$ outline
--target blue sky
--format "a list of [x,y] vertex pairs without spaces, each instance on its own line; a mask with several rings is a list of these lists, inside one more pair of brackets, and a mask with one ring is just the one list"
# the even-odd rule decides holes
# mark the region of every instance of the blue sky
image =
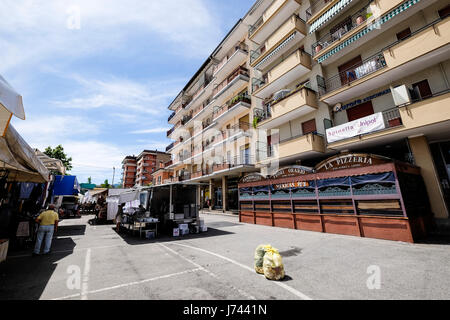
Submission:
[[115,182],[120,181],[121,163],[124,156],[139,153],[144,149],[164,150],[170,142],[166,137],[166,132],[169,128],[167,118],[170,114],[167,106],[236,22],[246,14],[254,0],[126,0],[70,0],[3,0],[0,15],[0,72],[23,97],[27,117],[25,121],[14,119],[12,123],[30,145],[40,149],[61,144],[73,159],[74,168],[71,173],[78,176],[80,182],[85,182],[90,175],[95,183],[101,183],[106,179],[112,180],[112,168],[117,167]]

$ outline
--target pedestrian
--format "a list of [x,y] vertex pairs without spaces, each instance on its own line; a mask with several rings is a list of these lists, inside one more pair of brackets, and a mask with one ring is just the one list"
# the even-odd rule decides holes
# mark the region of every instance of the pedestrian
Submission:
[[36,243],[33,255],[39,255],[41,250],[41,246],[45,237],[44,248],[44,254],[49,254],[50,252],[54,232],[57,232],[59,218],[54,205],[49,205],[48,210],[41,213],[35,221],[40,225],[38,230]]
[[120,227],[122,222],[122,216],[124,212],[123,213],[123,208],[125,204],[120,204],[118,208],[118,210],[117,214],[115,218],[116,224],[116,230],[119,234],[120,231]]

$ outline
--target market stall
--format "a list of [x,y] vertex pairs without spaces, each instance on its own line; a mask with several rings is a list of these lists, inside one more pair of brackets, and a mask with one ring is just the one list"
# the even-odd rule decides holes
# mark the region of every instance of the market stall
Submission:
[[432,225],[432,217],[425,186],[418,167],[379,156],[367,154],[341,154],[319,164],[313,169],[295,167],[285,168],[273,176],[265,177],[255,174],[244,177],[239,185],[240,191],[240,222],[321,232],[411,242],[424,237]]
[[178,183],[154,186],[137,189],[132,189],[124,193],[120,194],[119,203],[124,205],[122,221],[122,226],[133,233],[138,232],[141,236],[144,231],[148,237],[158,236],[159,232],[163,232],[168,235],[183,235],[191,233],[199,233],[202,229],[206,230],[201,224],[199,217],[199,184]]

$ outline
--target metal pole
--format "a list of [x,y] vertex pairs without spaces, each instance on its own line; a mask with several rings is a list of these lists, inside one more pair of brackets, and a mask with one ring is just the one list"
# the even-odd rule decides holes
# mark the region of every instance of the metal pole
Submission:
[[113,173],[112,186],[114,189],[114,185],[115,173],[115,167],[113,167]]

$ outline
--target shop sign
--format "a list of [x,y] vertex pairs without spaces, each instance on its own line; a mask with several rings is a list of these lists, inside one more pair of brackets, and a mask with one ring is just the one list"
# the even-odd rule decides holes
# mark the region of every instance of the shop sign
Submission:
[[316,169],[316,173],[325,172],[361,167],[365,167],[387,163],[392,161],[388,158],[386,158],[369,154],[346,154],[344,155],[339,155],[335,157],[329,159],[319,164]]
[[286,178],[291,177],[305,175],[313,172],[313,169],[311,168],[300,166],[290,166],[292,167],[288,167],[281,169],[270,178],[275,179]]
[[297,182],[285,183],[273,185],[273,187],[276,191],[277,190],[292,188],[305,188],[310,186],[310,185],[308,181],[305,181],[301,182]]
[[331,143],[350,138],[360,135],[369,133],[385,129],[386,127],[382,113],[377,113],[372,115],[331,128],[326,130],[327,139],[328,143]]
[[380,92],[370,96],[363,99],[359,99],[347,104],[343,105],[340,103],[336,105],[333,109],[335,113],[347,110],[348,109],[367,102],[384,95],[391,93],[391,89],[387,89],[387,90]]
[[245,183],[258,182],[266,180],[266,178],[262,175],[257,173],[253,173],[245,176],[241,179],[239,183]]

